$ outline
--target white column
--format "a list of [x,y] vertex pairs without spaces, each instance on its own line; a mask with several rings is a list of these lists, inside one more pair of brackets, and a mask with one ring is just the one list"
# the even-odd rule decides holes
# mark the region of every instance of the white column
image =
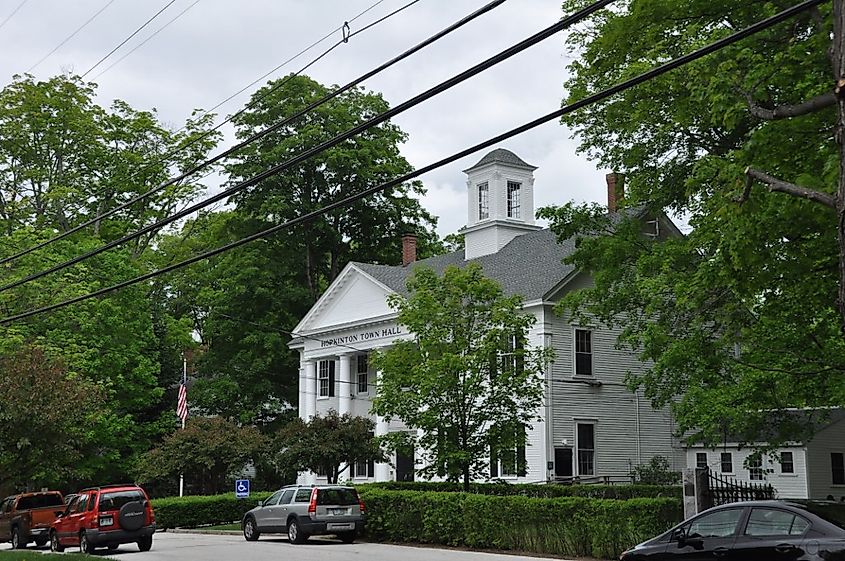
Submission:
[[306,394],[307,384],[305,363],[302,362],[299,370],[298,393],[298,414],[301,419],[306,420],[307,416],[306,407]]
[[313,360],[305,362],[305,373],[304,394],[303,398],[306,404],[305,410],[306,414],[305,419],[306,421],[316,414],[316,400],[318,387],[317,378],[317,363]]
[[338,395],[339,399],[338,404],[338,413],[342,415],[347,413],[351,413],[351,396],[353,388],[352,379],[353,359],[356,357],[350,353],[340,355],[339,360],[339,374]]
[[[387,463],[375,463],[375,481],[388,481],[390,478],[390,465]],[[377,437],[386,435],[388,432],[388,423],[382,416],[378,415],[376,418],[375,434]],[[381,371],[376,371],[376,379],[377,389],[381,379]]]

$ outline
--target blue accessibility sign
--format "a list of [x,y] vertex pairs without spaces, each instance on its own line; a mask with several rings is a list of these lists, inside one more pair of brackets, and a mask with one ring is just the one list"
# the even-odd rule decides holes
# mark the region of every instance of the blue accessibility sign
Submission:
[[248,498],[250,494],[250,480],[246,479],[241,480],[236,480],[235,485],[235,494],[236,498]]

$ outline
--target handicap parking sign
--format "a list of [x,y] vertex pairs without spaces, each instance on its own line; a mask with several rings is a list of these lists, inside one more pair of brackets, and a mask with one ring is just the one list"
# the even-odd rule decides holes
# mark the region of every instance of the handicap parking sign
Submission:
[[250,482],[247,478],[242,480],[236,480],[235,485],[235,492],[236,498],[248,498],[250,494]]

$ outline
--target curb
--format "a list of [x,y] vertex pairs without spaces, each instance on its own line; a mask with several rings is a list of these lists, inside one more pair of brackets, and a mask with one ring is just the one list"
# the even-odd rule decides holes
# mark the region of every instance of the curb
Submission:
[[191,529],[176,528],[166,530],[167,533],[184,534],[195,534],[218,535],[241,535],[241,530],[205,530],[201,528]]

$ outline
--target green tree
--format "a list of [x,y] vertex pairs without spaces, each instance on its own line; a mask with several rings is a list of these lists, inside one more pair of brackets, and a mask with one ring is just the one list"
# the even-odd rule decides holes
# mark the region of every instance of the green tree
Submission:
[[[7,256],[75,226],[147,190],[200,160],[216,142],[215,134],[198,140],[199,129],[209,124],[210,115],[188,121],[184,130],[177,133],[160,124],[154,111],[139,111],[118,100],[107,109],[94,102],[95,86],[73,76],[59,76],[42,82],[24,75],[0,90],[0,255]],[[134,286],[104,299],[92,300],[0,328],[0,356],[8,356],[22,345],[34,343],[60,359],[72,377],[96,383],[107,395],[104,414],[99,416],[96,430],[97,450],[79,460],[80,471],[99,481],[124,479],[135,455],[150,448],[150,443],[175,426],[173,407],[175,393],[166,391],[179,377],[178,353],[172,353],[175,343],[189,339],[190,325],[164,316],[160,300],[152,300],[148,286]],[[0,294],[0,308],[5,316],[89,292],[151,270],[153,235],[48,276]],[[73,257],[166,214],[202,189],[198,181],[192,180],[169,187],[146,201],[51,245],[4,266],[2,285]],[[191,147],[168,159],[164,155],[193,140]]]
[[106,416],[104,405],[104,392],[95,384],[70,374],[60,361],[36,347],[24,347],[16,352],[5,355],[0,361],[0,490],[10,491],[58,485],[70,478],[86,476],[80,462],[85,454],[96,451],[95,430],[101,417]]
[[[419,470],[422,475],[444,477],[451,481],[461,481],[467,490],[472,479],[490,476],[490,457],[506,459],[507,451],[525,447],[527,425],[535,418],[543,396],[542,372],[551,355],[548,349],[526,347],[526,336],[537,318],[521,311],[521,297],[505,297],[498,283],[485,277],[480,266],[471,264],[464,268],[448,267],[442,277],[426,267],[417,267],[407,284],[410,295],[406,298],[395,294],[389,298],[389,305],[398,311],[398,321],[414,334],[413,338],[394,342],[392,347],[374,356],[373,364],[382,372],[372,410],[387,419],[398,418],[410,429],[422,431],[414,443],[423,452],[424,464]],[[524,459],[513,457],[519,471],[524,471]]]
[[[593,276],[595,286],[566,297],[558,309],[623,327],[620,343],[638,351],[652,366],[629,380],[633,387],[642,387],[656,406],[671,405],[681,431],[697,442],[720,443],[728,433],[749,441],[777,442],[804,437],[825,414],[820,410],[798,423],[788,407],[841,406],[845,401],[845,341],[842,336],[841,263],[843,213],[796,194],[795,190],[768,181],[769,194],[759,183],[745,184],[747,166],[768,172],[829,197],[844,185],[840,182],[839,124],[831,90],[842,71],[834,71],[843,49],[831,49],[831,6],[823,5],[778,26],[692,64],[566,118],[581,138],[581,149],[604,166],[627,173],[627,212],[612,218],[596,207],[569,205],[542,212],[562,239],[575,235],[579,244],[570,262]],[[793,4],[786,0],[763,2],[632,0],[594,17],[568,41],[582,57],[570,66],[567,100],[577,99],[729,34]],[[688,235],[668,238],[647,222],[664,211],[684,213],[693,229]],[[566,12],[586,3],[580,0],[566,0]]]
[[184,474],[186,486],[190,488],[197,494],[218,494],[229,488],[228,484],[250,463],[257,462],[267,449],[267,439],[254,427],[243,426],[219,417],[196,417],[188,419],[185,430],[177,430],[168,435],[158,446],[143,455],[136,467],[136,474],[142,482],[154,482],[172,490],[180,474]]
[[325,474],[329,484],[337,483],[344,472],[351,478],[351,468],[357,463],[382,462],[387,459],[378,440],[373,436],[374,424],[370,419],[348,414],[340,415],[331,409],[325,416],[316,415],[306,422],[298,418],[285,425],[276,435],[274,448],[278,451],[273,457],[273,463],[280,470],[309,471]]

